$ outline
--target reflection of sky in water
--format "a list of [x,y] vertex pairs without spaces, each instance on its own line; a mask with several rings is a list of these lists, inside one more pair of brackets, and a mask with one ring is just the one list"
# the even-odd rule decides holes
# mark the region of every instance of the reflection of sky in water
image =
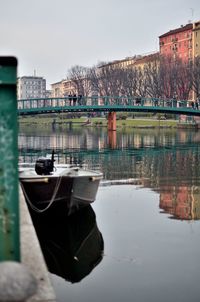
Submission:
[[200,273],[199,255],[200,247],[199,239],[200,233],[200,222],[190,222],[167,219],[168,214],[159,215],[159,195],[156,193],[143,188],[139,188],[133,185],[123,185],[125,186],[100,187],[97,197],[97,199],[93,205],[96,215],[97,222],[104,239],[105,249],[104,251],[105,255],[102,261],[95,270],[78,284],[72,285],[58,277],[52,275],[53,283],[58,291],[58,295],[59,301],[65,301],[66,295],[70,301],[123,301],[130,302],[134,301],[138,302],[145,301],[177,301],[175,302],[197,301],[200,293],[199,283]]

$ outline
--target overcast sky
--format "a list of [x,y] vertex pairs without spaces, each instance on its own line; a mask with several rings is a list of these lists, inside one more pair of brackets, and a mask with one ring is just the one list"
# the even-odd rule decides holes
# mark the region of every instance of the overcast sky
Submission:
[[75,65],[87,66],[89,67],[95,65],[100,62],[111,61],[116,59],[120,59],[137,54],[143,54],[158,50],[159,48],[158,36],[183,24],[187,24],[189,20],[195,21],[200,20],[200,0],[87,0],[0,0],[0,55],[15,55],[18,59],[18,76],[28,75],[33,75],[36,69],[36,75],[45,77],[48,85],[61,80],[66,77],[67,70]]

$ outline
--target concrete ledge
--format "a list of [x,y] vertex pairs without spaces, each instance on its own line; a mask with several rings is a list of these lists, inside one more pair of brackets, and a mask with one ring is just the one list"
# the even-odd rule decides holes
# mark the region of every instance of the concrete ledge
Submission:
[[28,302],[34,302],[36,301],[45,302],[49,301],[54,302],[56,301],[56,297],[50,280],[48,271],[39,243],[27,206],[20,186],[19,190],[20,192],[20,229],[21,251],[21,261],[32,273],[35,277],[38,283],[38,289],[36,294],[26,301]]

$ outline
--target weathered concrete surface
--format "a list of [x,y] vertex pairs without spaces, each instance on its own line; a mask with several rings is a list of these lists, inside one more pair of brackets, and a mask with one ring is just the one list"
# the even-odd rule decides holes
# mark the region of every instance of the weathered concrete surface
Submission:
[[36,302],[34,301],[41,302],[55,302],[56,300],[55,294],[51,283],[49,277],[48,271],[41,250],[35,230],[33,226],[32,222],[25,200],[22,192],[20,187],[20,229],[21,251],[21,261],[32,273],[35,277],[37,281],[38,285],[38,289],[35,295],[28,299],[27,302]]
[[25,265],[21,263],[13,261],[5,261],[0,263],[0,301],[19,301],[17,302],[25,301],[36,293],[37,289],[37,282],[35,277]]

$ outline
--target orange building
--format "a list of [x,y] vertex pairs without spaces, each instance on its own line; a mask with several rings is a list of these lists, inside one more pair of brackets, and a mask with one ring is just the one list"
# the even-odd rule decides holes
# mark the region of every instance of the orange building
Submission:
[[171,55],[175,58],[177,57],[182,59],[183,61],[187,62],[193,60],[195,56],[196,57],[200,55],[200,21],[198,21],[193,23],[189,23],[184,26],[183,25],[180,27],[173,30],[171,30],[164,34],[160,36],[159,35],[160,54],[163,55]]

